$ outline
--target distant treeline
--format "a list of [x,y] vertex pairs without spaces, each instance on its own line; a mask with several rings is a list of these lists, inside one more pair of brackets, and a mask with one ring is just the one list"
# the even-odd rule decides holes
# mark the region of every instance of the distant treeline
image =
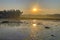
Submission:
[[60,17],[60,14],[53,14],[51,15],[47,15],[49,16]]
[[30,19],[28,18],[33,19],[59,19],[60,21],[60,14],[49,14],[45,15],[23,15],[22,14],[21,19]]
[[19,10],[2,10],[4,11],[0,11],[0,18],[19,18],[23,12],[22,12]]

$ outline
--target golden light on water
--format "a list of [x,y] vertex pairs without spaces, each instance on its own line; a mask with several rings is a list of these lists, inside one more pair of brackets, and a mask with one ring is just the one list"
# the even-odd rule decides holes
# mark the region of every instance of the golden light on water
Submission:
[[32,26],[37,26],[36,21],[37,20],[33,20],[32,22]]
[[36,24],[32,24],[34,27],[38,25]]
[[35,23],[36,23],[36,20],[31,21]]

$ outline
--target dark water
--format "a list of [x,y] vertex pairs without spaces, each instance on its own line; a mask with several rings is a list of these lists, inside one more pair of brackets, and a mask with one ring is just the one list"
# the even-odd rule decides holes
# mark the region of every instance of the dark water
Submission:
[[[8,23],[0,24],[0,40],[60,40],[60,21],[48,20],[22,20],[21,19],[22,23]],[[47,27],[49,28],[46,28]]]

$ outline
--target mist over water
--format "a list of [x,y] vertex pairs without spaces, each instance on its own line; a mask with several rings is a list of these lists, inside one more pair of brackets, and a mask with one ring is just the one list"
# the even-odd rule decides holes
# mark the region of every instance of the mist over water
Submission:
[[[60,38],[59,39],[60,35],[60,21],[50,20],[21,20],[22,23],[2,23],[4,24],[0,23],[0,40],[59,40]],[[50,28],[45,28],[48,27]]]

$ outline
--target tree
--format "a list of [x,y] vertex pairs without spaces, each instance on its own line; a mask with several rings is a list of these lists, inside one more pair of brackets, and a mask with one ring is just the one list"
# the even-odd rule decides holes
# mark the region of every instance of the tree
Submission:
[[3,10],[5,11],[0,11],[0,18],[20,18],[20,16],[21,16],[23,12],[22,12],[19,10]]

